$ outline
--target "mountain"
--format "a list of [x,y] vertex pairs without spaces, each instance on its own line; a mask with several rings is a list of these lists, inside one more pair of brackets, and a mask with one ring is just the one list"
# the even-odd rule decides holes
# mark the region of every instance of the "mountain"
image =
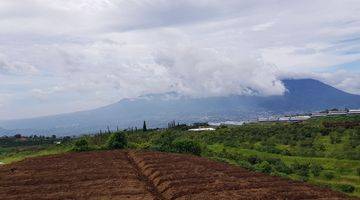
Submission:
[[[225,97],[192,98],[180,95],[174,92],[162,94],[151,94],[132,99],[125,99],[110,105],[92,110],[72,113],[28,119],[0,121],[0,126],[9,130],[15,130],[24,134],[49,134],[70,135],[93,132],[104,129],[109,125],[113,130],[117,126],[124,128],[131,126],[141,126],[143,120],[146,120],[151,127],[165,126],[169,120],[174,120],[187,123],[201,121],[212,121],[241,120],[253,119],[259,116],[265,116],[277,114],[281,114],[298,113],[316,111],[332,108],[360,108],[360,96],[347,93],[313,79],[290,79],[283,82],[287,90],[283,95],[262,97],[260,96],[246,96],[232,95]],[[0,131],[0,135],[5,133]]]
[[280,96],[275,96],[263,98],[260,105],[265,108],[276,112],[293,111],[299,110],[300,111],[308,111],[321,110],[331,108],[356,108],[360,107],[360,96],[351,94],[345,92],[328,85],[316,80],[312,79],[300,79],[296,80],[292,79],[293,80],[284,80],[283,82],[287,90],[284,95]]

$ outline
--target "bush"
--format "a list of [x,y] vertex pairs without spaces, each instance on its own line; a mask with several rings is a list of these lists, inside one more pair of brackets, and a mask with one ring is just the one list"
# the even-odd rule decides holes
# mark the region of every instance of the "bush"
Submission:
[[334,178],[335,176],[333,172],[326,172],[323,174],[326,179],[330,180]]
[[260,164],[256,164],[255,166],[255,170],[258,171],[265,173],[271,173],[273,171],[272,166],[269,162],[265,161],[261,162]]
[[316,177],[318,177],[323,169],[323,167],[321,165],[314,163],[312,165],[311,163],[310,169],[311,173]]
[[350,193],[354,192],[355,191],[355,187],[353,185],[347,184],[339,184],[335,187],[337,188],[343,192]]
[[250,164],[255,165],[253,164],[257,164],[261,162],[261,159],[259,157],[255,156],[251,156],[247,158],[247,160]]
[[341,134],[335,131],[334,131],[329,134],[330,138],[331,144],[337,144],[341,142]]
[[198,157],[201,153],[201,148],[200,144],[194,141],[187,139],[183,139],[185,140],[175,140],[172,144],[172,148],[174,152],[181,153],[189,153],[194,155],[198,155]]
[[276,171],[274,171],[270,173],[272,174],[270,175],[275,176],[288,177],[287,174]]
[[300,176],[305,178],[306,177],[310,176],[309,175],[310,164],[308,163],[300,163],[296,162],[291,165],[291,166],[294,172]]
[[110,149],[122,149],[126,147],[127,145],[127,141],[124,134],[121,132],[115,132],[111,134],[107,142],[107,148]]
[[254,170],[254,168],[249,162],[241,160],[239,160],[235,162],[237,163],[237,164],[242,167],[250,170]]
[[271,164],[272,164],[274,169],[279,172],[286,174],[291,174],[293,172],[291,168],[286,165],[282,160],[278,159],[273,159],[271,160],[266,160]]
[[177,135],[173,132],[169,131],[164,131],[166,132],[163,132],[158,135],[153,139],[152,144],[153,144],[150,149],[153,150],[157,151],[170,152],[174,152],[172,148],[172,144],[175,139],[176,139]]
[[87,141],[88,140],[82,139],[78,140],[77,140],[74,145],[72,149],[74,151],[78,152],[85,151],[89,151],[90,149],[89,145]]

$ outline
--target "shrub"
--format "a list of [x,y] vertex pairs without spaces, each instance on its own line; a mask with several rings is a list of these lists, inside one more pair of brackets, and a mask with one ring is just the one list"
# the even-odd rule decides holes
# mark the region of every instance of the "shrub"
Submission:
[[79,139],[81,140],[77,140],[74,145],[72,149],[72,150],[77,152],[86,151],[90,150],[89,144],[88,144],[87,140],[83,139]]
[[360,168],[357,168],[356,171],[358,176],[360,176]]
[[323,174],[326,179],[330,180],[334,178],[335,176],[333,172],[326,172]]
[[287,174],[276,171],[272,171],[274,172],[271,172],[271,175],[275,176],[288,177]]
[[280,160],[277,162],[271,163],[276,171],[286,174],[291,174],[293,172],[291,168],[284,163],[284,162]]
[[355,187],[353,185],[347,184],[339,184],[335,187],[337,188],[343,192],[350,193],[354,192],[355,191]]
[[261,162],[261,159],[259,157],[255,156],[251,156],[247,158],[247,161],[251,164],[253,165]]
[[339,133],[335,131],[334,131],[329,134],[330,138],[331,144],[336,144],[341,142],[341,137],[340,133]]
[[254,168],[249,162],[241,160],[239,160],[235,162],[237,163],[237,164],[242,167],[250,170],[254,170]]
[[176,139],[177,135],[173,132],[169,131],[165,131],[165,132],[160,133],[157,137],[153,139],[152,144],[153,144],[150,149],[153,150],[158,151],[169,152],[173,152],[172,145],[173,141]]
[[296,162],[291,165],[291,166],[294,172],[302,177],[308,177],[309,175],[310,164],[308,163],[300,163]]
[[260,164],[256,164],[255,166],[255,170],[265,173],[271,173],[273,171],[272,166],[269,162],[265,161],[261,162]]
[[115,132],[111,134],[107,142],[107,148],[110,149],[122,149],[126,147],[127,143],[127,141],[124,134],[121,132]]
[[285,149],[281,151],[281,154],[284,155],[291,156],[292,155],[290,151],[286,149]]
[[323,167],[321,165],[314,163],[310,165],[310,170],[312,174],[316,177],[318,177],[323,169]]
[[181,153],[189,153],[194,155],[198,155],[198,157],[201,153],[201,148],[200,144],[194,141],[188,139],[184,139],[182,140],[175,140],[172,144],[172,148],[174,152]]

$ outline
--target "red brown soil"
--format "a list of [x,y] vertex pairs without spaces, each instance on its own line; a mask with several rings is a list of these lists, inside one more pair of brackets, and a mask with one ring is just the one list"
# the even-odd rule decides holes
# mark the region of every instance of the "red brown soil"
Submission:
[[346,195],[326,189],[309,185],[304,183],[292,181],[259,173],[251,172],[242,168],[216,162],[203,158],[185,155],[154,152],[120,151],[104,151],[98,152],[73,153],[28,159],[10,165],[0,166],[0,200],[37,199],[35,200],[48,199],[112,199],[116,200],[125,199],[145,200],[152,199],[156,200],[177,199],[260,199],[349,199]]

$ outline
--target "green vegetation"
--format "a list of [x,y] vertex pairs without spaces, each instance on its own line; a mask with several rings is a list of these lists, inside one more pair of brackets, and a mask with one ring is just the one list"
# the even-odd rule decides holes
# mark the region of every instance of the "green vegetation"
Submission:
[[122,149],[126,147],[127,145],[127,141],[123,132],[116,132],[111,134],[107,142],[107,148],[110,149]]
[[249,124],[241,126],[221,126],[215,131],[193,132],[186,131],[188,127],[172,123],[166,131],[149,131],[145,133],[140,131],[131,132],[127,132],[127,138],[132,148],[156,150],[160,151],[171,152],[189,153],[189,151],[182,151],[174,145],[176,141],[190,141],[195,144],[200,151],[191,154],[199,155],[220,161],[241,166],[248,169],[312,183],[328,187],[360,197],[360,116],[339,116],[331,117],[316,118],[300,123],[261,123]]
[[13,147],[9,146],[3,146],[0,139],[0,161],[7,163],[30,156],[44,155],[54,153],[61,153],[72,150],[84,150],[95,149],[95,150],[128,148],[190,154],[207,157],[219,161],[241,166],[250,170],[266,173],[276,176],[280,176],[324,186],[360,197],[360,116],[340,116],[338,117],[325,117],[312,119],[301,123],[258,123],[239,126],[221,126],[215,131],[191,132],[187,131],[190,127],[183,124],[169,123],[168,129],[158,130],[147,129],[145,121],[143,129],[123,131],[113,133],[109,132],[83,136],[66,140],[59,145],[49,144],[37,145],[37,149],[18,150],[24,146]]
[[72,151],[80,152],[83,151],[88,151],[92,149],[90,148],[89,144],[86,139],[79,139],[81,140],[77,140],[74,145],[72,149]]

